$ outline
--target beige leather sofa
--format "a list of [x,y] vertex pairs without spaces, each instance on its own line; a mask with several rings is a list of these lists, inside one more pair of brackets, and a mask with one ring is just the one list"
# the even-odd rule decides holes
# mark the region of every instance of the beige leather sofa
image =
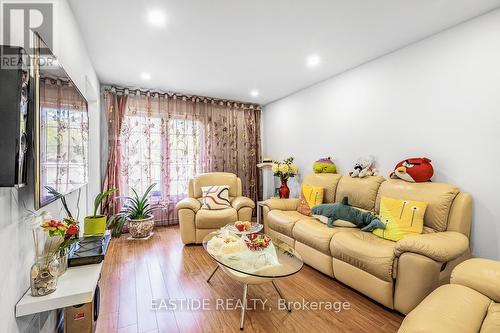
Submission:
[[269,199],[263,210],[265,232],[286,242],[297,250],[303,258],[305,263],[330,276],[335,278],[388,307],[404,314],[409,312],[432,291],[439,286],[448,283],[452,269],[461,262],[470,257],[469,244],[472,199],[469,194],[461,192],[453,185],[432,182],[424,183],[412,183],[392,179],[386,180],[382,177],[353,178],[334,174],[315,174],[305,177],[303,184],[322,186],[324,190],[324,203],[338,202],[347,195],[350,203],[354,207],[378,213],[380,201],[382,196],[428,202],[428,206],[424,218],[424,234],[394,242],[380,238],[368,232],[363,232],[356,228],[346,227],[329,227],[313,218],[305,216],[297,212],[298,199]]
[[[181,238],[184,244],[197,243],[201,243],[204,237],[209,233],[216,230],[225,225],[237,221],[250,221],[252,216],[252,211],[256,204],[249,198],[242,196],[242,188],[241,179],[232,173],[218,172],[202,174],[189,181],[188,188],[188,197],[177,203],[176,207],[178,211]],[[201,209],[202,203],[202,187],[212,185],[228,185],[231,207],[226,209],[216,210]]]
[[458,265],[453,271],[451,277],[451,283],[440,287],[435,290],[428,296],[412,311],[405,318],[398,332],[403,333],[470,333],[474,332],[487,333],[500,333],[500,262],[491,260],[475,258],[466,261]]

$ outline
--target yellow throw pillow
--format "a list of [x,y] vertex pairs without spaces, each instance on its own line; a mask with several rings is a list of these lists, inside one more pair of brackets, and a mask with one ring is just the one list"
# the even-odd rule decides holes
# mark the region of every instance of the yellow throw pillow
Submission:
[[311,209],[313,206],[321,204],[323,201],[323,188],[317,186],[303,185],[302,188],[300,200],[299,205],[296,210],[303,215],[311,216]]
[[425,211],[427,207],[427,203],[423,202],[407,200],[395,199],[387,197],[382,197],[380,207],[380,212],[379,217],[382,223],[386,225],[386,229],[375,229],[373,233],[382,238],[394,241],[397,241],[403,238],[417,235],[422,233],[423,229]]

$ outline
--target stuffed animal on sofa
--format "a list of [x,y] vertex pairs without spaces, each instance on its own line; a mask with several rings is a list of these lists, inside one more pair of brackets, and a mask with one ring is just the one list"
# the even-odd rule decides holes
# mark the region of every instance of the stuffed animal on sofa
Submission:
[[313,169],[314,173],[336,173],[336,166],[334,162],[332,161],[331,157],[326,157],[328,158],[323,158],[318,160],[313,163]]
[[337,220],[342,220],[350,222],[361,228],[362,231],[372,231],[378,228],[385,229],[385,224],[381,222],[377,216],[369,212],[362,211],[353,207],[348,204],[348,197],[344,197],[341,202],[330,204],[323,204],[317,205],[312,208],[312,215],[320,215],[328,217],[328,227],[334,227],[333,223]]
[[396,179],[397,178],[402,179],[409,182],[425,182],[430,181],[434,173],[430,158],[423,158],[410,158],[402,161],[397,164],[395,168],[394,172],[391,173],[390,178]]
[[352,177],[356,177],[363,178],[367,176],[374,176],[378,174],[377,170],[374,166],[375,162],[373,157],[369,156],[368,157],[364,157],[360,158],[357,160],[353,169],[349,174]]

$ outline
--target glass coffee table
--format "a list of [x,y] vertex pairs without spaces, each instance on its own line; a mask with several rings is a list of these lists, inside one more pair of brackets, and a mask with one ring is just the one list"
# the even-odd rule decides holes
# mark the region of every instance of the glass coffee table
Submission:
[[208,254],[216,261],[217,265],[206,281],[209,282],[217,270],[221,268],[230,278],[243,284],[243,290],[242,305],[240,319],[240,329],[243,330],[244,325],[245,309],[247,302],[247,297],[248,285],[270,282],[277,292],[280,298],[284,300],[290,313],[291,310],[280,289],[276,283],[276,280],[295,274],[301,270],[303,266],[303,261],[300,255],[289,245],[278,239],[274,239],[261,233],[253,234],[261,238],[272,239],[265,248],[261,247],[251,249],[245,244],[250,242],[247,235],[241,235],[229,234],[223,230],[209,233],[203,240],[203,246]]

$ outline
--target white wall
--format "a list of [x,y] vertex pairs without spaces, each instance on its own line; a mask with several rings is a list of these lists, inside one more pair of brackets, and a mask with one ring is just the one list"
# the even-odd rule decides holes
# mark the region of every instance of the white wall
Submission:
[[347,173],[358,156],[374,154],[383,175],[387,176],[397,162],[408,157],[430,157],[435,169],[434,181],[452,183],[474,196],[474,207],[472,239],[473,254],[477,256],[500,259],[500,179],[498,175],[500,162],[500,9],[352,70],[265,106],[263,113],[263,154],[276,159],[295,156],[302,175],[310,172],[313,160],[331,155],[341,173]]
[[[0,188],[0,269],[0,284],[2,292],[0,298],[0,332],[23,332],[32,324],[33,316],[27,316],[17,320],[14,315],[14,306],[29,287],[29,270],[34,258],[31,232],[24,220],[27,214],[23,202],[29,210],[34,207],[33,187],[29,186],[20,190],[5,188]],[[99,82],[91,63],[78,27],[69,6],[65,0],[57,0],[55,10],[57,21],[54,52],[59,58],[60,62],[89,102],[90,131],[89,154],[89,185],[81,189],[80,210],[80,216],[82,220],[100,187],[99,152],[99,140]],[[51,211],[53,215],[60,216],[61,207],[60,203],[56,202],[42,209]],[[75,207],[78,192],[74,192],[68,197],[71,207]],[[51,320],[47,321],[46,331],[53,331],[53,313],[50,313]]]

